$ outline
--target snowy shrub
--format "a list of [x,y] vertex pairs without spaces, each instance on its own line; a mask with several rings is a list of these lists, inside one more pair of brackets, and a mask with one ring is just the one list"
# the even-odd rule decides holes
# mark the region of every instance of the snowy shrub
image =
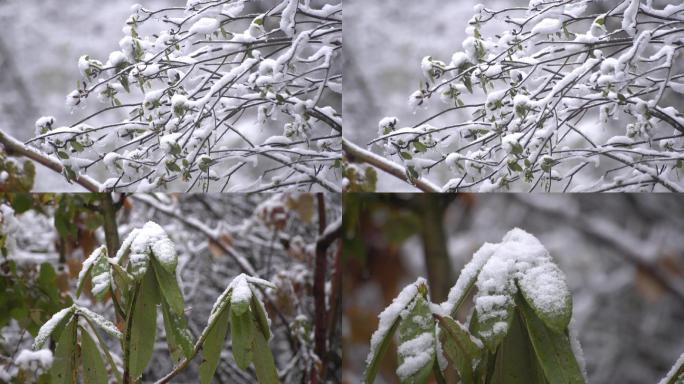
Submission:
[[124,27],[118,50],[101,60],[84,54],[77,62],[81,77],[76,88],[66,96],[66,106],[76,113],[88,103],[98,103],[98,111],[66,126],[49,116],[42,117],[35,122],[35,135],[25,147],[0,132],[0,140],[9,152],[30,157],[62,173],[69,182],[79,182],[86,174],[99,181],[91,184],[102,191],[162,189],[196,191],[251,191],[295,189],[338,191],[341,127],[340,100],[342,74],[338,59],[341,46],[341,2],[313,2],[296,0],[269,1],[261,5],[244,0],[189,0],[186,7],[172,7],[154,11],[136,4]]
[[[398,367],[396,371],[402,383],[426,383],[433,373],[439,382],[445,382],[444,377],[457,373],[463,383],[504,383],[515,377],[522,383],[585,383],[584,364],[580,346],[572,329],[572,298],[566,284],[564,275],[552,260],[547,250],[534,236],[519,229],[513,229],[497,244],[484,244],[463,269],[457,281],[449,293],[447,301],[441,304],[431,303],[426,279],[421,278],[403,289],[399,295],[379,316],[378,330],[372,336],[364,382],[373,383],[380,362],[395,334],[398,333]],[[465,324],[458,320],[458,315],[469,308],[466,304],[475,289],[472,312]]]
[[[587,0],[531,0],[528,7],[493,10],[478,4],[466,30],[467,37],[448,61],[426,56],[421,62],[422,86],[409,96],[409,107],[417,110],[432,102],[441,105],[438,112],[408,126],[392,116],[379,121],[378,137],[370,143],[381,147],[385,158],[379,158],[345,140],[345,150],[351,158],[369,163],[426,191],[491,190],[542,191],[683,191],[684,187],[681,177],[684,121],[679,93],[684,93],[684,76],[679,54],[684,34],[684,5],[669,4],[660,9],[653,0],[626,0],[602,4]],[[442,179],[439,186],[429,183],[426,179],[431,174]],[[501,30],[502,23],[506,27],[501,34],[490,33],[490,29]]]
[[[170,354],[176,364],[175,369],[159,381],[166,383],[187,367],[192,359],[201,354],[202,358],[199,369],[200,383],[211,383],[216,370],[229,326],[231,330],[232,352],[238,366],[245,370],[253,363],[257,377],[261,383],[278,383],[279,379],[273,356],[268,345],[271,336],[270,322],[261,299],[261,290],[275,287],[271,282],[241,274],[235,277],[215,302],[206,326],[195,341],[188,329],[183,295],[176,274],[177,257],[175,247],[162,227],[151,221],[141,228],[132,230],[115,255],[109,257],[106,246],[98,247],[84,263],[78,278],[77,297],[81,294],[87,282],[92,294],[102,300],[106,293],[111,298],[122,326],[122,331],[111,321],[85,307],[74,304],[54,314],[40,329],[34,341],[33,348],[40,351],[51,337],[57,342],[50,372],[54,383],[76,383],[80,370],[83,383],[107,383],[112,378],[121,383],[136,383],[145,370],[152,356],[156,339],[157,319],[157,305],[161,312]],[[101,332],[122,345],[123,357],[113,357]],[[124,361],[121,371],[117,362]]]

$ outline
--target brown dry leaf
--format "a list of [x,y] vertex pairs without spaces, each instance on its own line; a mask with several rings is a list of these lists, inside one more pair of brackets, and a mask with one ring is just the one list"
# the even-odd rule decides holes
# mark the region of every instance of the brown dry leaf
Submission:
[[219,236],[218,243],[212,239],[208,239],[208,249],[210,253],[213,258],[219,258],[225,256],[225,254],[221,246],[222,245],[225,247],[231,247],[233,244],[233,238],[229,233],[224,233]]
[[301,194],[292,195],[288,196],[287,203],[287,207],[297,213],[297,214],[302,221],[306,223],[310,223],[313,217],[315,210],[314,202],[314,198],[313,194],[307,193],[299,193]]
[[654,279],[645,269],[641,267],[637,267],[637,270],[635,278],[635,285],[638,293],[645,299],[650,302],[655,302],[660,300],[665,293],[665,290],[661,283]]

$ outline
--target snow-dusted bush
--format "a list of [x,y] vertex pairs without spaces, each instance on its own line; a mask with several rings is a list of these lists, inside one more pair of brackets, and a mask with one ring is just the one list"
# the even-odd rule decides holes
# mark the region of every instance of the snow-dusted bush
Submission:
[[[421,87],[409,96],[409,107],[417,109],[429,103],[443,103],[440,111],[409,127],[391,116],[378,122],[378,136],[372,143],[381,146],[387,161],[381,161],[345,142],[345,149],[352,158],[362,160],[394,174],[394,166],[403,165],[404,176],[396,175],[424,190],[613,191],[654,190],[682,191],[684,186],[681,178],[684,120],[678,94],[684,92],[683,66],[678,58],[684,35],[684,5],[655,6],[660,2],[649,0],[627,0],[603,4],[587,0],[530,0],[528,7],[493,10],[478,4],[466,30],[467,37],[449,61],[426,56],[420,64],[423,78]],[[439,186],[417,184],[430,178],[431,170],[442,178]],[[502,34],[491,33],[492,29],[501,30],[501,24],[507,27]]]
[[[338,191],[341,115],[339,111],[342,75],[338,60],[341,44],[341,4],[338,0],[315,2],[295,0],[269,1],[264,5],[242,0],[189,0],[186,7],[171,7],[155,11],[136,5],[124,28],[120,48],[101,60],[84,54],[77,62],[82,79],[66,98],[66,105],[76,112],[87,103],[99,103],[99,110],[67,126],[47,115],[35,122],[35,137],[28,142],[32,148],[10,148],[12,152],[49,161],[71,182],[87,174],[100,181],[100,190],[140,190],[161,189],[199,191],[245,191],[297,189]],[[8,146],[9,139],[0,132],[0,139]]]
[[[195,341],[188,328],[183,294],[180,288],[176,272],[178,260],[174,244],[160,225],[149,221],[141,228],[133,230],[123,242],[116,255],[109,257],[106,246],[98,247],[82,265],[76,295],[80,295],[86,283],[90,283],[92,295],[102,300],[107,294],[113,301],[123,328],[123,332],[111,321],[85,307],[75,304],[56,312],[40,329],[33,343],[34,350],[41,350],[51,337],[57,342],[50,372],[54,383],[76,383],[80,371],[84,383],[105,383],[114,380],[119,383],[137,383],[153,355],[156,336],[158,305],[162,315],[166,338],[171,356],[176,363],[175,369],[159,381],[166,382],[188,367],[190,361],[201,353],[202,359],[199,369],[199,383],[211,383],[216,370],[229,325],[233,356],[238,366],[245,371],[252,363],[260,383],[279,383],[279,376],[268,343],[271,336],[270,323],[259,290],[276,287],[268,281],[242,274],[234,278],[215,302],[206,325]],[[112,357],[101,331],[120,343],[123,356]],[[121,370],[117,362],[123,361]]]
[[[403,383],[426,383],[433,373],[441,383],[456,372],[463,383],[489,383],[506,382],[514,377],[524,383],[585,383],[584,363],[580,347],[572,328],[572,298],[565,281],[564,273],[558,268],[545,248],[534,236],[519,229],[513,229],[497,244],[485,243],[464,268],[444,303],[440,304],[431,303],[427,281],[421,278],[406,287],[380,315],[378,329],[372,336],[364,382],[373,383],[382,358],[395,334],[398,333],[398,367],[396,372]],[[474,290],[473,309],[464,325],[457,316],[470,308],[467,304]]]

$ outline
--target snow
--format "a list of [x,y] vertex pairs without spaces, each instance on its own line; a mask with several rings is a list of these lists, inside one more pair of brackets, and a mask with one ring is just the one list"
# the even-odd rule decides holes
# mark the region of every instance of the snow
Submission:
[[36,120],[35,125],[36,131],[36,135],[39,135],[48,130],[51,129],[56,119],[52,116],[43,116]]
[[561,313],[567,306],[567,300],[570,296],[563,274],[557,266],[552,263],[550,256],[544,247],[533,235],[516,228],[508,232],[481,270],[476,283],[478,291],[475,301],[479,319],[500,316],[500,311],[513,303],[499,297],[503,295],[512,300],[512,295],[517,291],[514,279],[518,281],[521,288],[532,302],[533,306],[546,313]]
[[150,220],[137,232],[134,239],[131,244],[131,248],[130,260],[132,267],[132,273],[136,278],[140,278],[146,272],[150,254],[153,254],[164,268],[171,272],[175,271],[177,261],[177,257],[174,246],[171,242],[163,228]]
[[531,32],[533,34],[552,34],[560,31],[562,26],[561,20],[557,18],[545,18],[537,23],[532,29]]
[[238,304],[238,305],[250,302],[252,296],[252,292],[250,288],[245,274],[239,274],[231,283],[232,290],[231,301],[232,305]]
[[577,361],[585,381],[587,381],[586,361],[584,355],[579,339],[578,332],[575,319],[572,317],[569,323],[568,328],[568,336],[570,341],[571,349]]
[[35,351],[24,349],[19,353],[14,362],[18,365],[25,369],[29,369],[31,367],[32,363],[36,363],[42,367],[40,368],[47,369],[52,365],[53,361],[53,356],[52,352],[48,349],[43,349]]
[[194,34],[211,34],[219,28],[220,24],[218,20],[214,18],[204,17],[194,23],[189,29],[189,33]]
[[263,145],[287,145],[292,143],[292,141],[289,137],[279,135],[275,135],[270,137],[264,141]]
[[135,227],[126,237],[122,243],[114,258],[115,263],[119,264],[125,253],[129,251],[133,242],[137,236],[139,229]]
[[624,11],[622,23],[622,29],[626,32],[631,36],[635,36],[636,30],[637,20],[636,20],[639,7],[641,0],[625,0],[625,3],[629,3],[629,5],[625,11]]
[[389,133],[394,129],[396,128],[399,121],[397,117],[384,117],[379,121],[378,125],[379,135],[385,135]]
[[63,309],[53,315],[40,329],[34,341],[33,346],[33,350],[37,350],[43,347],[49,337],[57,326],[67,315],[71,315],[75,309],[75,306],[71,306]]
[[104,244],[93,251],[89,257],[83,262],[78,278],[78,286],[82,285],[83,280],[88,272],[92,271],[91,275],[92,283],[92,293],[97,296],[107,290],[110,285],[110,277],[108,267],[98,271],[99,273],[95,276],[95,266],[101,263],[106,263],[107,253],[107,249]]
[[102,316],[92,311],[87,308],[78,306],[76,309],[76,313],[86,317],[109,335],[118,339],[122,339],[122,334],[114,324],[110,321],[106,319]]
[[548,313],[561,313],[567,306],[566,298],[571,296],[565,283],[565,277],[562,271],[553,263],[544,263],[530,268],[524,272],[522,276],[519,280],[520,287],[529,295],[534,304],[534,308],[539,308]]
[[80,94],[78,90],[73,91],[67,95],[66,99],[66,103],[67,107],[74,107],[80,103]]
[[676,376],[679,370],[683,365],[684,367],[684,352],[677,360],[670,370],[666,375],[659,383],[660,384],[668,384],[674,382],[676,378],[677,379],[681,378],[683,376]]
[[366,362],[370,363],[378,348],[395,321],[398,319],[402,311],[404,311],[409,304],[415,297],[418,293],[418,287],[427,284],[426,280],[423,278],[418,278],[414,283],[405,287],[393,301],[393,302],[380,313],[379,318],[378,327],[371,337],[370,350]]
[[429,332],[425,332],[412,339],[401,344],[398,348],[398,354],[404,359],[401,365],[397,368],[396,373],[402,380],[408,378],[417,372],[433,359],[434,345],[435,341],[433,333]]
[[168,271],[174,273],[177,262],[177,255],[174,243],[167,237],[161,239],[156,241],[152,246],[152,251],[154,255],[163,267]]
[[455,310],[454,306],[461,300],[464,299],[467,292],[467,288],[471,286],[477,278],[477,276],[484,265],[491,257],[498,248],[499,244],[484,243],[479,250],[475,252],[472,259],[463,267],[457,280],[453,287],[450,290],[446,301],[441,304],[442,307],[446,313],[451,313]]
[[299,2],[299,0],[285,0],[287,4],[282,12],[282,15],[280,21],[280,29],[289,37],[293,37],[295,32],[295,18]]

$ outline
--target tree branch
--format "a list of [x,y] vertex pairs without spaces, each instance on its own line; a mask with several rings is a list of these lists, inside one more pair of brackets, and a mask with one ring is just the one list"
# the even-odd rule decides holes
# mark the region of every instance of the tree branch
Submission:
[[[387,173],[407,183],[411,184],[407,175],[405,168],[378,155],[362,148],[343,137],[342,142],[343,150],[348,158],[366,163]],[[426,179],[421,177],[415,180],[414,186],[424,192],[442,192],[441,188]]]
[[[4,132],[0,129],[0,143],[4,148],[8,155],[17,156],[22,156],[30,159],[52,170],[57,173],[62,174],[64,170],[64,168],[61,162],[55,158],[39,151],[28,146]],[[77,175],[74,181],[90,192],[100,192],[102,189],[102,185],[97,181],[86,175]]]

